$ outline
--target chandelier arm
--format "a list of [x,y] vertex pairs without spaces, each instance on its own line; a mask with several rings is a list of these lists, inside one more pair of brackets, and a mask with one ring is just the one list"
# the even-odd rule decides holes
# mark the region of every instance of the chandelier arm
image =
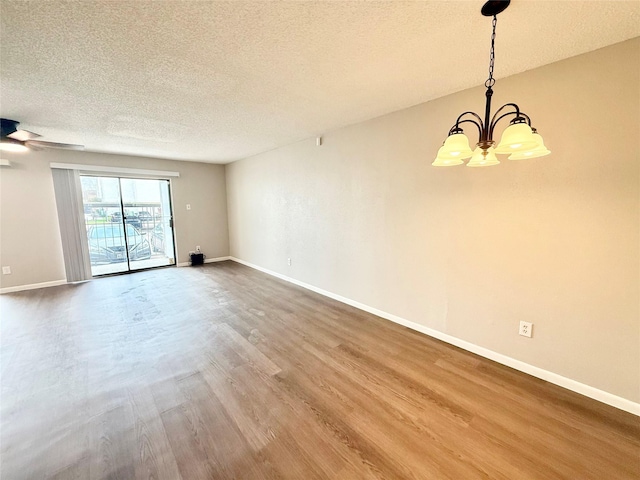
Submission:
[[480,116],[474,112],[470,111],[468,111],[461,114],[460,114],[455,123],[455,128],[457,128],[459,123],[464,123],[460,119],[466,115],[471,115],[477,119],[479,123],[480,128],[484,130],[484,123]]
[[518,115],[520,114],[520,110],[518,105],[514,103],[507,103],[499,108],[492,117],[490,125],[494,125],[497,121],[496,119],[500,113],[501,112],[506,108],[509,107],[513,107]]
[[[502,114],[501,116],[496,119],[492,121],[489,127],[489,137],[493,140],[493,134],[495,127],[500,120],[506,117],[511,115],[515,115],[516,117],[525,118],[529,126],[531,126],[531,122],[530,117],[526,114],[518,110]],[[494,117],[495,119],[495,114]]]
[[474,121],[476,120],[469,119],[465,119],[457,122],[455,126],[452,127],[449,133],[450,134],[456,129],[457,129],[459,124],[466,123],[470,123],[474,124],[478,128],[479,136],[479,141],[482,139],[483,129],[479,122]]

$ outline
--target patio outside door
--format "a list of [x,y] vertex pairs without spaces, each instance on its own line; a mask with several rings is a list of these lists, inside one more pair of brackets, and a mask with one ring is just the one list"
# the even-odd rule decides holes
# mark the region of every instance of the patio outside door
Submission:
[[87,239],[89,247],[92,275],[96,276],[171,265],[175,265],[175,254],[169,180],[91,176],[81,176],[85,221],[87,228]]

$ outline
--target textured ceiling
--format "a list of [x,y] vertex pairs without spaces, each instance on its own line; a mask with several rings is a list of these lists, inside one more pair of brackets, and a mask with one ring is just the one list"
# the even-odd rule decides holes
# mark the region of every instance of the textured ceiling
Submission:
[[[355,2],[332,1],[282,2],[89,1],[85,2],[35,1],[0,1],[0,115],[22,121],[21,127],[44,135],[43,140],[85,144],[87,150],[167,158],[225,163],[483,83],[486,77],[491,20],[479,14],[483,1]],[[497,79],[640,35],[640,1],[550,1],[516,0],[498,19],[496,74]]]

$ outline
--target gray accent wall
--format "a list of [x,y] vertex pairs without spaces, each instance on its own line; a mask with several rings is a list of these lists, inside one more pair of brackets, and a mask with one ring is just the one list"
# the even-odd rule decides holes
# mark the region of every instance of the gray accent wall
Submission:
[[[640,39],[635,39],[503,79],[498,69],[493,101],[496,106],[515,101],[531,116],[553,155],[525,161],[509,161],[503,155],[499,166],[473,169],[464,166],[437,168],[430,165],[457,115],[465,110],[484,111],[484,87],[479,87],[324,134],[322,147],[312,139],[226,165],[231,255],[250,263],[632,401],[640,401],[640,299],[639,294],[640,206]],[[520,320],[533,322],[533,339],[517,335]]]

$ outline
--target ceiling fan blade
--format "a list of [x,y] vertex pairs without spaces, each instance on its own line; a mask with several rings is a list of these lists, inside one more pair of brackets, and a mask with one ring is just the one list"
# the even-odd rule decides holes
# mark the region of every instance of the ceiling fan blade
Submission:
[[84,150],[84,145],[70,144],[52,142],[36,140],[28,140],[24,143],[29,147],[35,147],[35,149],[44,148],[52,148],[72,150]]
[[42,136],[39,134],[25,130],[16,130],[16,131],[8,135],[7,136],[7,137],[20,141],[25,142],[23,141],[31,140]]

